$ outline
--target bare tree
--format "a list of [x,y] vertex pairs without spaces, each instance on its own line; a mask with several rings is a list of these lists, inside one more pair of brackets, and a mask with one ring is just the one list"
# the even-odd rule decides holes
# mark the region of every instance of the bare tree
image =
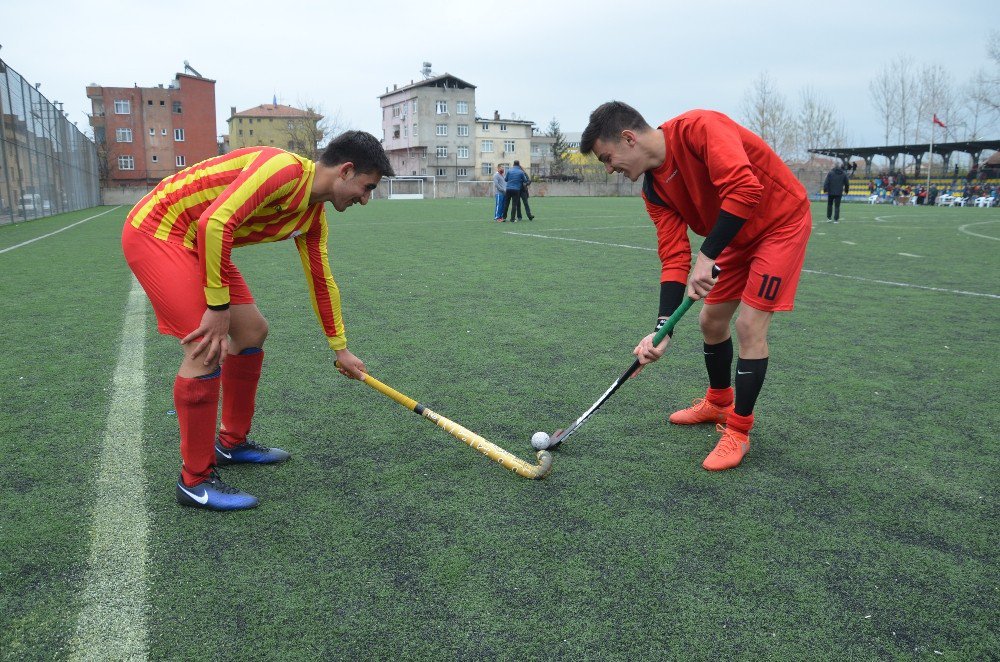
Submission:
[[962,111],[968,125],[968,140],[979,140],[997,125],[997,121],[1000,120],[1000,113],[995,106],[990,104],[989,100],[993,98],[990,88],[989,74],[985,70],[981,69],[974,74],[972,79],[964,86],[962,95],[963,103]]
[[[890,64],[889,69],[895,82],[895,122],[897,131],[896,138],[898,144],[906,144],[908,135],[914,130],[916,124],[915,117],[917,113],[915,108],[917,84],[910,61],[904,56],[900,55]],[[919,140],[915,137],[915,141]]]
[[872,104],[879,117],[883,131],[884,145],[889,145],[891,135],[896,127],[895,100],[897,92],[897,84],[891,68],[887,64],[869,84],[869,91]]
[[919,76],[916,109],[917,119],[913,137],[915,143],[929,141],[932,128],[932,118],[936,115],[948,124],[949,131],[953,132],[951,139],[959,138],[954,132],[961,126],[966,126],[960,110],[960,101],[953,89],[948,72],[939,64],[929,64],[922,69]]
[[837,121],[835,111],[828,101],[816,92],[813,87],[808,86],[800,92],[800,105],[795,120],[796,157],[807,161],[809,157],[809,149],[821,147],[837,147],[844,146],[846,139],[846,132],[842,123]]
[[987,54],[993,65],[992,71],[986,69],[979,72],[976,76],[973,83],[977,102],[989,110],[995,118],[1000,118],[1000,31],[992,31],[989,36],[986,47]]
[[794,123],[791,118],[784,98],[776,88],[766,71],[761,73],[744,95],[742,111],[744,125],[759,135],[780,156],[784,159],[792,155],[794,148]]
[[291,150],[313,160],[318,159],[321,150],[327,142],[346,128],[341,119],[341,115],[339,109],[331,116],[324,116],[321,105],[306,101],[297,103],[302,112],[302,116],[285,118],[286,128],[283,133],[288,141],[287,147]]

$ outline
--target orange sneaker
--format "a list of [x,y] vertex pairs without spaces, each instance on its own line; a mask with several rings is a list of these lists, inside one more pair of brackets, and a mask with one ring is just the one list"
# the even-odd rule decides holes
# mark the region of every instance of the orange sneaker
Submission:
[[717,425],[717,429],[722,435],[716,446],[702,463],[703,468],[712,471],[719,471],[733,468],[739,465],[750,447],[749,436],[730,429],[722,425]]
[[669,417],[670,423],[681,425],[689,425],[705,423],[725,423],[727,416],[734,408],[733,403],[723,408],[710,402],[705,398],[693,400],[692,406],[672,413]]

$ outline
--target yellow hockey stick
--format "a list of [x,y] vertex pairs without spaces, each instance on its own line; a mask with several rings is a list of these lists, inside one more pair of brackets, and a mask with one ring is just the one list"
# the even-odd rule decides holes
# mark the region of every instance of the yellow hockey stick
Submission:
[[431,421],[456,438],[510,470],[525,478],[534,479],[542,479],[551,472],[552,456],[548,451],[542,450],[537,453],[538,465],[533,465],[494,444],[468,429],[433,411],[371,376],[366,373],[364,383],[412,411]]

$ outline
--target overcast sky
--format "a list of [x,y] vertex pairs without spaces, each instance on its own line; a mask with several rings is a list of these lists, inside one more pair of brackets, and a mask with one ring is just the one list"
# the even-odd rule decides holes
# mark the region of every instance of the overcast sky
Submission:
[[290,105],[313,102],[327,115],[338,114],[345,128],[365,129],[382,138],[379,96],[388,87],[420,79],[421,62],[430,61],[435,74],[450,73],[476,86],[477,115],[527,118],[544,130],[554,116],[565,131],[582,131],[592,108],[609,99],[620,99],[637,107],[653,125],[691,108],[713,108],[740,119],[743,96],[762,71],[767,73],[793,108],[803,87],[810,85],[836,109],[855,145],[880,144],[879,122],[869,98],[868,82],[896,56],[907,55],[917,67],[940,62],[960,85],[988,63],[984,45],[989,31],[1000,24],[1000,4],[993,0],[879,2],[786,0],[692,0],[469,2],[439,0],[282,2],[249,0],[239,2],[120,0],[6,0],[0,10],[0,58],[39,88],[48,99],[62,101],[70,119],[89,135],[87,84],[146,87],[169,83],[187,60],[203,76],[216,80],[217,133],[225,133],[230,106],[243,110],[273,100]]

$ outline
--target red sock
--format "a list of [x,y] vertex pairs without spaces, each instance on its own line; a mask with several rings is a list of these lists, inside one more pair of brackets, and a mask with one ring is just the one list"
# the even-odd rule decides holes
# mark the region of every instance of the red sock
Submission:
[[727,407],[734,402],[734,390],[731,386],[723,389],[715,389],[711,387],[707,389],[706,398],[708,402],[719,407]]
[[218,407],[220,380],[218,375],[208,378],[183,378],[178,375],[175,380],[174,389],[174,402],[180,429],[180,447],[182,462],[182,476],[184,484],[190,487],[207,478],[215,463],[214,441]]
[[244,442],[251,427],[255,406],[255,398],[262,367],[264,352],[261,350],[254,353],[231,355],[226,358],[222,368],[222,423],[218,437],[224,447],[231,448]]
[[727,417],[726,426],[731,429],[744,435],[748,435],[754,423],[754,417],[752,413],[746,416],[744,416],[737,414],[733,411],[728,414]]

